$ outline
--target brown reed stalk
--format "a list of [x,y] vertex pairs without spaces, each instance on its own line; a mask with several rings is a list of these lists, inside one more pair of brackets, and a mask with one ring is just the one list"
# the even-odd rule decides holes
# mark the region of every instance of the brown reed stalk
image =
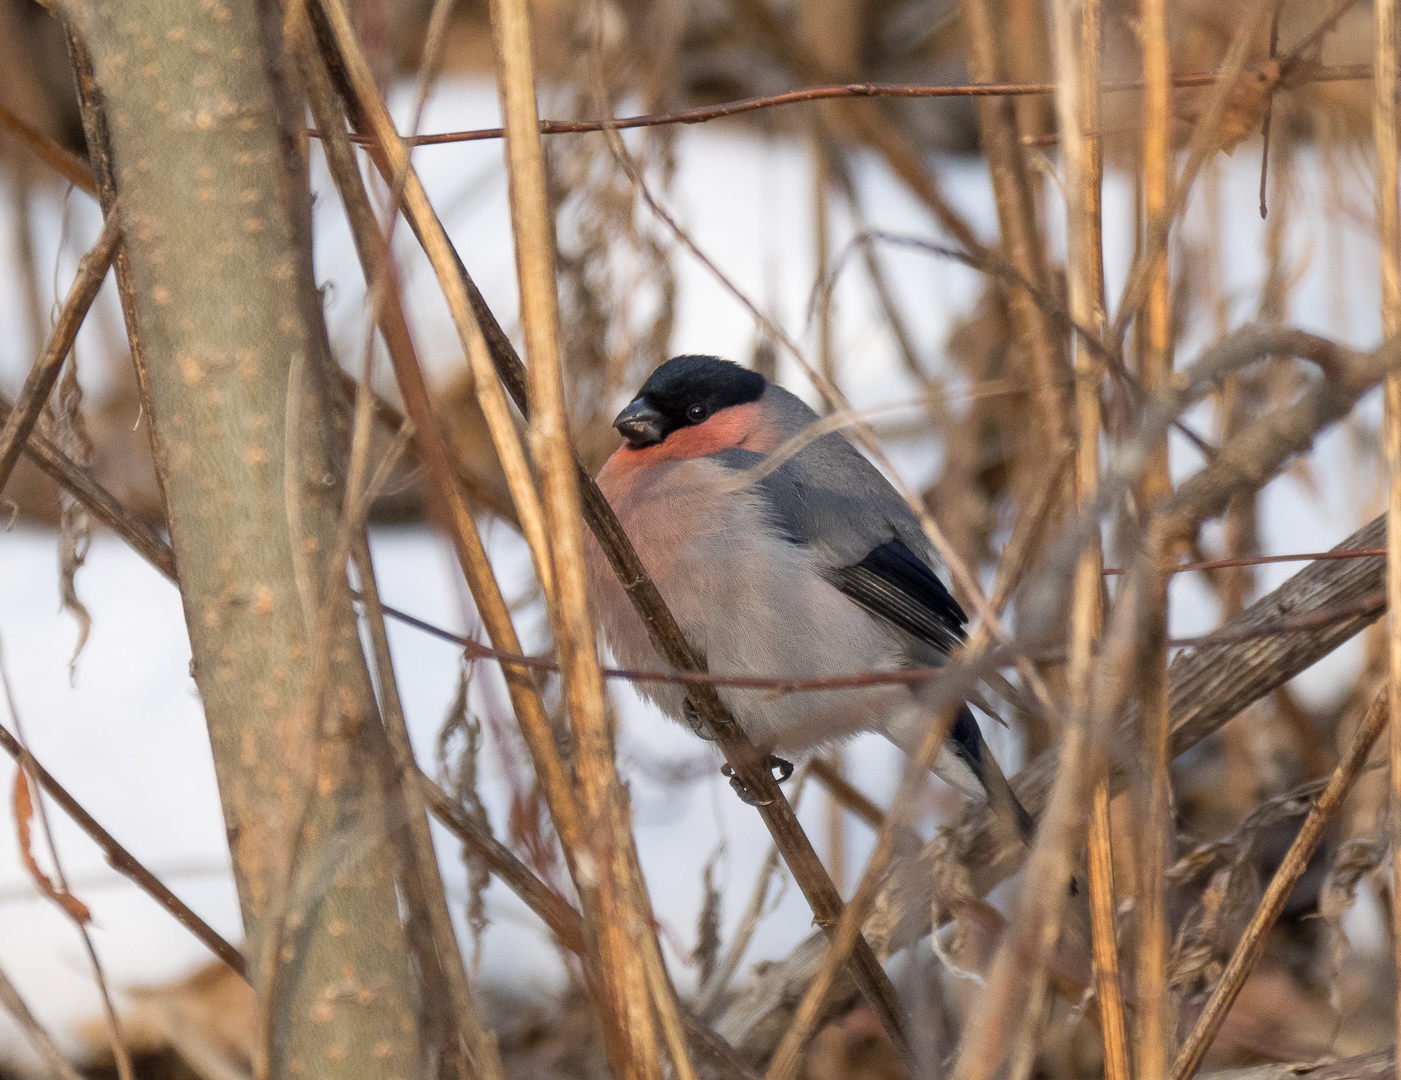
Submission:
[[354,522],[353,558],[359,573],[388,742],[398,776],[399,795],[405,805],[412,858],[407,860],[418,880],[415,892],[427,917],[438,968],[446,985],[449,1008],[444,1010],[458,1040],[462,1057],[474,1080],[504,1080],[503,1067],[494,1037],[487,1031],[472,990],[450,912],[429,826],[427,809],[418,780],[419,775],[390,652],[385,620],[366,532]]
[[[1398,90],[1397,0],[1374,0],[1375,31],[1373,132],[1376,143],[1382,327],[1387,339],[1401,333],[1401,207],[1399,203],[1397,94]],[[1391,717],[1390,742],[1390,834],[1393,839],[1392,865],[1394,882],[1401,882],[1401,792],[1401,373],[1394,373],[1386,380],[1384,394],[1383,446],[1387,477],[1387,680]],[[1399,890],[1393,885],[1391,907],[1394,966],[1401,977],[1401,905],[1396,899]],[[1395,1005],[1397,1038],[1401,1045],[1401,992]],[[1397,1078],[1401,1080],[1401,1064],[1397,1065]]]
[[[459,339],[473,375],[473,384],[535,564],[536,573],[548,598],[554,594],[554,570],[547,553],[549,549],[543,509],[509,407],[493,372],[486,341],[472,310],[472,300],[458,276],[451,272],[456,256],[415,171],[410,166],[407,147],[398,135],[358,45],[342,4],[329,0],[316,9],[324,11],[329,30],[338,45],[349,91],[378,139],[379,157],[392,190],[402,192],[403,206],[440,280]],[[387,256],[376,255],[379,263]]]
[[[979,247],[976,234],[964,217],[957,212],[945,198],[936,178],[928,168],[922,154],[902,130],[878,111],[856,109],[853,101],[839,101],[833,115],[848,136],[869,146],[879,154],[891,170],[927,208],[944,228],[962,245],[971,249]],[[811,82],[832,82],[836,79],[789,31],[765,0],[729,0],[733,9],[762,35],[765,45],[801,78]],[[848,94],[829,95],[840,99]]]
[[70,290],[46,345],[27,376],[15,405],[10,409],[0,429],[0,493],[4,489],[40,414],[46,405],[83,322],[105,279],[121,237],[120,213],[115,210],[106,217],[100,237],[92,249],[81,259]]
[[[1241,22],[1217,71],[1208,105],[1193,132],[1187,161],[1176,181],[1169,184],[1169,196],[1162,213],[1144,222],[1131,266],[1121,295],[1119,307],[1107,332],[1110,346],[1116,350],[1121,346],[1125,333],[1152,290],[1158,261],[1166,250],[1172,223],[1183,208],[1197,174],[1208,159],[1218,152],[1220,130],[1234,93],[1242,79],[1249,50],[1269,20],[1276,5],[1275,0],[1256,0],[1247,17]],[[1154,80],[1145,69],[1145,108]],[[1160,71],[1158,79],[1160,98],[1165,92],[1161,85],[1164,77]],[[1167,124],[1171,125],[1171,100],[1167,104]],[[1168,160],[1168,177],[1172,176],[1172,164]],[[1145,32],[1140,25],[1140,38]]]
[[[487,633],[495,648],[519,653],[521,646],[474,520],[456,484],[446,441],[397,301],[397,286],[387,287],[381,313],[392,317],[385,336],[409,417],[414,422],[414,438],[422,464]],[[592,894],[588,880],[580,881],[573,855],[580,841],[580,814],[567,771],[555,745],[553,728],[528,668],[503,663],[502,672],[552,818],[587,911]],[[346,66],[357,104],[372,121],[388,158],[398,146],[400,167],[396,169],[385,160],[386,173],[405,172],[406,156],[378,96],[343,9],[333,1],[320,7]],[[370,279],[393,272],[361,178],[352,158],[336,153],[327,159],[346,208],[362,263]],[[406,214],[427,234],[437,224],[437,241],[430,249],[439,257],[447,239],[426,201],[411,171],[404,185]],[[445,289],[459,334],[470,342],[475,324],[459,280],[454,274]],[[303,69],[315,74],[323,62],[308,25],[295,26]],[[610,1009],[603,1009],[602,1018],[610,1047],[621,1046]],[[324,91],[330,84],[314,77],[306,80],[315,102],[318,88]]]
[[1373,700],[1344,755],[1296,835],[1251,918],[1194,1027],[1173,1064],[1170,1080],[1191,1080],[1235,1000],[1265,948],[1267,936],[1305,870],[1329,820],[1345,800],[1382,729],[1391,718],[1389,687],[1384,686]]
[[[815,922],[827,932],[834,926],[843,905],[810,841],[756,749],[727,712],[711,684],[688,681],[688,696],[735,773],[735,778],[757,797],[759,811],[813,912]],[[705,674],[705,665],[691,649],[597,485],[579,465],[579,478],[584,516],[648,630],[657,652],[678,671]],[[528,415],[524,368],[451,245],[446,253],[455,265],[457,278],[485,335],[493,364],[517,406]],[[903,1046],[903,1022],[894,989],[869,944],[861,937],[853,950],[851,974],[892,1038]],[[318,23],[317,32],[329,54],[326,61],[338,75],[356,126],[362,133],[371,127],[369,108],[347,78],[331,29]],[[424,220],[411,197],[405,206],[409,221],[427,251],[430,247],[426,230],[442,231],[429,205],[423,208]],[[433,409],[421,380],[406,366],[400,375],[420,384],[403,389],[407,400],[412,391],[430,417]],[[452,519],[465,526],[472,522],[458,492],[451,493]],[[460,559],[481,545],[475,531],[459,551]],[[441,464],[424,463],[431,477],[436,468],[451,472],[444,443]],[[393,175],[387,159],[377,155],[376,166],[387,176]],[[411,196],[415,188],[411,178],[404,191]],[[480,565],[489,573],[483,553]],[[519,653],[518,646],[503,651]],[[523,678],[528,669],[517,667]]]
[[[415,435],[431,485],[449,511],[449,525],[463,570],[492,641],[505,652],[519,652],[519,645],[474,522],[452,480],[452,464],[401,314],[385,334],[410,414],[416,422]],[[588,912],[595,908],[591,878],[581,878],[574,854],[580,843],[580,813],[555,746],[549,721],[526,667],[506,665],[502,668],[574,879]],[[381,271],[389,275],[393,267],[374,254],[380,238],[357,170],[337,169],[337,158],[329,158],[348,210],[367,273]],[[743,1067],[712,1033],[688,1018],[682,1018],[667,1029],[673,1045],[677,1047],[676,1032],[684,1028],[708,1061],[722,1065],[730,1074],[743,1073]],[[421,237],[434,226],[441,230],[429,206],[427,223],[416,213],[423,208],[410,199],[408,206],[409,219]],[[610,1051],[617,1060],[622,1053],[613,1018],[606,1002],[600,1001]],[[594,960],[586,958],[586,983],[593,985]],[[459,305],[453,311],[460,324],[472,316]],[[652,990],[658,990],[655,963],[650,974],[644,971]],[[457,278],[459,289],[471,286],[464,273]],[[388,164],[382,157],[377,163],[389,174]],[[384,305],[386,311],[398,311],[397,303]],[[492,322],[490,329],[499,336],[500,330]],[[415,185],[410,182],[406,190],[412,195]],[[352,102],[363,105],[362,94]]]
[[678,1077],[689,1080],[695,1073],[680,1032],[677,1003],[665,974],[639,872],[629,819],[616,772],[587,585],[579,493],[568,433],[558,342],[558,309],[552,217],[547,203],[543,151],[540,142],[529,14],[523,0],[493,0],[491,10],[499,92],[505,123],[510,205],[528,363],[530,443],[542,494],[551,548],[536,560],[552,559],[557,590],[549,610],[568,703],[584,846],[575,858],[592,860],[598,908],[594,926],[604,987],[623,1036],[625,1057],[612,1063],[619,1075],[640,1080],[659,1080],[662,1074],[654,1020],[661,1020]]
[[[1100,0],[1056,0],[1053,6],[1053,41],[1058,77],[1057,101],[1070,235],[1068,285],[1071,318],[1101,336],[1105,319],[1101,197],[1103,162],[1100,138],[1088,134],[1099,130]],[[1104,1047],[1106,1080],[1129,1080],[1129,1063],[1115,928],[1116,899],[1113,879],[1107,756],[1094,747],[1092,768],[1096,776],[1089,815],[1089,891],[1093,967]],[[1103,557],[1097,528],[1092,531],[1077,566],[1072,595],[1068,688],[1071,713],[1087,719],[1094,647],[1103,623]],[[1093,505],[1099,480],[1100,388],[1104,377],[1103,364],[1091,351],[1072,341],[1075,350],[1076,482],[1077,500],[1082,507]],[[1076,14],[1080,21],[1077,49]]]
[[[1037,220],[1035,199],[1017,128],[1014,102],[1004,98],[979,98],[977,103],[982,143],[992,181],[1001,237],[1001,252],[1008,263],[1037,290],[1044,291],[1048,280],[1044,242]],[[1069,439],[1068,409],[1062,387],[1068,382],[1063,339],[1035,299],[1024,290],[1012,289],[1007,293],[1015,340],[1026,357],[1039,429],[1036,444],[1041,455],[1048,455]],[[1005,67],[1002,42],[989,0],[959,0],[966,37],[966,55],[969,72],[976,81],[993,82],[1001,78]]]
[[[1141,839],[1135,862],[1139,877],[1136,888],[1138,925],[1136,976],[1139,1051],[1136,1058],[1140,1080],[1164,1080],[1171,1052],[1172,1026],[1167,967],[1169,948],[1165,869],[1170,856],[1172,806],[1166,653],[1168,611],[1166,574],[1160,573],[1146,588],[1141,659],[1140,764],[1146,775],[1136,809]],[[1166,0],[1141,0],[1139,33],[1145,84],[1142,124],[1144,220],[1151,224],[1164,220],[1172,195],[1172,110]],[[1171,376],[1171,299],[1166,244],[1148,249],[1147,296],[1140,335],[1140,381],[1150,394],[1164,390]],[[1166,436],[1154,443],[1136,492],[1141,515],[1149,512],[1171,494]],[[1169,549],[1152,552],[1156,565],[1164,571],[1171,560]]]
[[825,999],[861,933],[861,926],[871,911],[886,871],[895,853],[895,846],[915,796],[924,786],[929,769],[944,743],[954,716],[954,708],[946,705],[929,718],[928,728],[917,752],[907,760],[897,794],[880,827],[875,848],[853,898],[844,908],[826,954],[812,981],[807,988],[771,1061],[764,1080],[794,1080],[800,1066],[802,1049],[815,1030]]

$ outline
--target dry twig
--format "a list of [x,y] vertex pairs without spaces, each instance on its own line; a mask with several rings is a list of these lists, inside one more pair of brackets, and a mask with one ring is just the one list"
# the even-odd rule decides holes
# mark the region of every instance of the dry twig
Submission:
[[9,411],[0,430],[0,492],[2,492],[40,414],[46,405],[79,330],[106,276],[121,237],[120,215],[115,210],[106,217],[102,232],[96,244],[81,260],[69,293],[45,348],[27,376],[17,402]]
[[1172,1066],[1171,1080],[1190,1080],[1265,947],[1266,938],[1307,865],[1329,819],[1345,799],[1389,717],[1389,689],[1383,688],[1374,700],[1345,753],[1287,851],[1200,1016]]

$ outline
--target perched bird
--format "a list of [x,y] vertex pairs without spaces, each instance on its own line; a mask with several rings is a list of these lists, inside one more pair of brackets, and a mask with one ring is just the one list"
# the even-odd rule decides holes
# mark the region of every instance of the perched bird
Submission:
[[[597,480],[686,636],[716,674],[809,678],[937,665],[964,642],[966,615],[933,569],[941,563],[911,510],[882,474],[839,431],[820,434],[772,468],[767,456],[820,419],[803,401],[752,371],[719,358],[687,355],[661,364],[613,423],[626,440],[604,465]],[[765,753],[797,752],[864,731],[878,731],[908,753],[916,752],[928,718],[909,683],[775,695],[766,690],[719,688],[719,694],[749,738]],[[988,802],[1028,837],[1032,823],[994,760],[967,705],[961,706],[933,770],[953,785]],[[644,627],[591,535],[587,550],[590,579],[604,633],[617,660],[628,667],[651,668],[659,663]],[[701,730],[680,685],[644,682],[637,687],[669,716]]]

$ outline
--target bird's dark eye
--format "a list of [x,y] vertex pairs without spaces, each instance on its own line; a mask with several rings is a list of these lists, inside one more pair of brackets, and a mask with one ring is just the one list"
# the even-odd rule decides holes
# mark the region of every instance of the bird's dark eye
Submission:
[[700,403],[689,407],[687,411],[687,418],[692,424],[699,423],[705,420],[709,414],[708,408]]

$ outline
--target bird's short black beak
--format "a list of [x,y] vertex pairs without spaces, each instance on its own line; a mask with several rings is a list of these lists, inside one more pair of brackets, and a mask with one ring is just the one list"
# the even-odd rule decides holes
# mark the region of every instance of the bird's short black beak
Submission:
[[631,448],[639,449],[660,443],[664,437],[662,414],[643,398],[636,398],[616,418],[613,425],[623,436]]

